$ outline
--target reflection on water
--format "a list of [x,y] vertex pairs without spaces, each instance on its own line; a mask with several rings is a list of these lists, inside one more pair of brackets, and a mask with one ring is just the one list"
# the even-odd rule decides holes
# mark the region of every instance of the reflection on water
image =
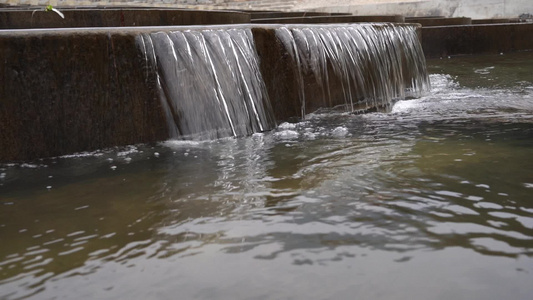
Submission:
[[444,74],[448,74],[454,77],[463,87],[476,88],[482,87],[487,88],[505,88],[520,89],[525,88],[531,90],[533,79],[533,61],[531,52],[522,52],[520,53],[493,55],[483,55],[468,57],[451,57],[439,59],[433,59],[428,61],[428,71],[431,73]]
[[[425,98],[398,102],[391,113],[359,115],[341,114],[310,115],[305,122],[281,125],[276,131],[244,138],[202,142],[166,142],[159,145],[139,145],[0,167],[0,299],[177,299],[351,299],[355,297],[365,299],[528,299],[533,291],[531,285],[533,270],[533,159],[533,81],[526,76],[514,87],[464,88],[447,75],[431,75],[433,92]],[[475,71],[488,67],[477,63]]]

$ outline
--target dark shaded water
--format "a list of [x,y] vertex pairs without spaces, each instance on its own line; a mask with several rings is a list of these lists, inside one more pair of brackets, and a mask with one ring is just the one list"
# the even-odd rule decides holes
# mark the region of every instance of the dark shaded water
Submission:
[[199,142],[168,142],[154,146],[139,145],[0,167],[0,299],[285,299],[530,299],[533,292],[533,103],[533,54],[523,54],[428,61],[433,91],[421,99],[397,102],[390,114],[312,114],[305,122],[281,125],[276,131],[244,138]]

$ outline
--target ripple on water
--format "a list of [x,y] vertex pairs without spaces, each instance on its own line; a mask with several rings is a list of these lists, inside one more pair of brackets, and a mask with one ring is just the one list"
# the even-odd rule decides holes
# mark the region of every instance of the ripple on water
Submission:
[[[310,279],[306,274],[330,274],[326,277],[339,284],[338,289],[324,284],[324,298],[354,285],[371,287],[377,293],[375,282],[394,282],[399,278],[417,278],[411,283],[431,288],[433,275],[448,272],[438,286],[461,274],[469,275],[447,287],[453,291],[471,289],[462,281],[472,278],[481,281],[489,275],[505,273],[510,284],[523,279],[514,268],[518,263],[525,271],[531,265],[533,226],[531,195],[531,138],[533,131],[531,88],[524,91],[462,88],[450,75],[431,75],[433,93],[419,99],[397,102],[390,114],[379,113],[356,115],[331,113],[311,115],[300,123],[282,123],[276,130],[244,138],[209,141],[167,141],[157,145],[139,145],[0,167],[1,198],[0,223],[0,298],[13,299],[27,297],[38,299],[49,291],[76,291],[85,288],[91,293],[104,290],[110,298],[132,296],[155,287],[163,293],[175,294],[189,288],[205,292],[204,282],[212,278],[214,297],[236,282],[257,279],[256,289],[267,289],[276,278],[284,288],[299,287]],[[487,283],[475,291],[505,288]],[[528,281],[518,286],[529,291]]]

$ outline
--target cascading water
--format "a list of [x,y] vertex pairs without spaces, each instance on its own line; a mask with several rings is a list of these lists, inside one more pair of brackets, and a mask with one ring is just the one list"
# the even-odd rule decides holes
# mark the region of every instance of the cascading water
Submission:
[[[222,29],[202,29],[167,32],[145,33],[138,36],[137,44],[143,53],[148,72],[147,76],[155,79],[167,120],[171,138],[200,139],[213,139],[232,136],[243,136],[272,129],[275,125],[275,118],[259,66],[259,61],[251,28],[226,28]],[[424,58],[415,27],[410,25],[376,24],[344,24],[340,25],[298,25],[287,27],[273,26],[276,37],[292,59],[295,75],[288,84],[297,87],[302,117],[316,109],[323,107],[334,107],[353,112],[375,108],[384,109],[389,107],[393,100],[408,97],[417,97],[430,87]],[[288,103],[278,101],[277,105],[284,106]]]
[[148,33],[140,35],[137,42],[145,57],[151,71],[156,73],[159,92],[168,122],[171,138],[211,139],[232,136],[242,136],[275,128],[275,123],[264,82],[261,75],[252,35],[250,29],[229,29],[227,30],[207,30]]
[[333,97],[331,87],[333,80],[341,83],[343,108],[347,111],[355,111],[361,109],[390,107],[393,100],[409,97],[417,97],[429,89],[429,80],[426,69],[425,59],[414,26],[396,26],[392,24],[344,24],[342,25],[301,25],[277,28],[276,34],[293,59],[297,67],[296,76],[302,108],[302,118],[306,113],[306,85],[315,83],[319,86],[325,103],[332,106],[339,101]]

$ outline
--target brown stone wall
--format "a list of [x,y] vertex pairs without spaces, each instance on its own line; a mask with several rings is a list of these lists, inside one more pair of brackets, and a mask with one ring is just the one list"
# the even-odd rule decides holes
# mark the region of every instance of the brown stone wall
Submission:
[[252,23],[263,24],[307,24],[330,23],[344,23],[367,22],[394,22],[399,23],[404,22],[404,17],[397,15],[384,15],[382,16],[322,16],[300,17],[273,18],[265,19],[252,19]]
[[169,136],[155,86],[155,78],[146,71],[145,61],[135,43],[135,35],[127,33],[83,32],[74,31],[44,33],[43,32],[0,33],[0,88],[0,161],[25,160],[104,148],[114,146],[162,140]]
[[424,51],[426,57],[431,58],[443,57],[453,55],[464,55],[498,53],[533,50],[533,23],[516,23],[512,24],[502,24],[474,25],[456,26],[422,27],[422,44]]
[[56,28],[91,27],[113,27],[136,26],[159,26],[194,25],[237,24],[250,23],[250,14],[239,12],[163,9],[90,9],[72,10],[66,9],[62,11],[65,17],[64,19],[53,12],[26,10],[8,10],[0,11],[0,29]]
[[420,24],[424,27],[435,26],[440,26],[461,25],[465,25],[472,24],[472,19],[470,18],[461,17],[457,18],[438,18],[434,17],[436,18],[406,18],[406,21],[412,23],[416,23]]

